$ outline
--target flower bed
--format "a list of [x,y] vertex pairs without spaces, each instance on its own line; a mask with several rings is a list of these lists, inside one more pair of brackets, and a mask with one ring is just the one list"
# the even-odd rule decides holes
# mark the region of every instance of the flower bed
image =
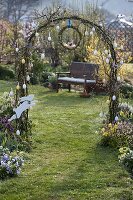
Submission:
[[114,123],[105,123],[104,127],[102,128],[100,132],[102,137],[101,140],[101,144],[104,146],[109,146],[114,148],[119,149],[119,150],[121,154],[119,157],[119,161],[130,174],[132,178],[133,176],[133,107],[127,103],[122,103],[120,104],[119,105],[119,110],[118,115]]
[[11,153],[8,148],[3,148],[1,145],[0,148],[0,179],[4,179],[8,177],[11,177],[19,175],[21,171],[21,167],[23,166],[24,162],[24,160],[22,158],[18,153]]

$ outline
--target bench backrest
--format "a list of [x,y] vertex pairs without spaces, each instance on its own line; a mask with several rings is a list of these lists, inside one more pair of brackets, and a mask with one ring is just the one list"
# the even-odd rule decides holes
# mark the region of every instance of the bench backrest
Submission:
[[71,77],[80,78],[84,78],[84,75],[86,75],[86,79],[92,80],[96,80],[97,79],[98,71],[99,66],[96,64],[81,62],[72,62],[71,66],[70,64],[70,69]]

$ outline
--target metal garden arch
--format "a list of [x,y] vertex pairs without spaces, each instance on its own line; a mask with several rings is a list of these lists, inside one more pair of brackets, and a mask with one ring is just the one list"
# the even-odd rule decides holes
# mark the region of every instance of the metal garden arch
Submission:
[[[95,30],[98,35],[103,41],[105,45],[109,50],[111,55],[111,60],[109,64],[110,66],[110,71],[109,90],[109,101],[110,99],[109,108],[109,122],[114,122],[115,118],[117,115],[118,110],[119,94],[118,84],[117,77],[118,65],[116,57],[116,55],[112,39],[100,25],[96,24],[95,23],[83,18],[78,16],[79,15],[71,15],[65,16],[65,14],[57,15],[57,12],[56,15],[53,14],[49,17],[47,19],[45,15],[45,20],[36,28],[27,40],[27,43],[24,49],[23,53],[23,57],[25,61],[26,62],[20,63],[18,81],[22,89],[22,85],[25,83],[26,85],[26,75],[28,71],[29,62],[30,58],[30,50],[32,47],[32,42],[36,36],[36,32],[38,32],[38,33],[51,27],[62,21],[71,20],[76,20],[82,24],[91,28],[95,28]],[[21,89],[20,94],[20,96],[24,96],[28,94],[28,90],[27,88],[25,92],[23,91],[25,90]],[[60,32],[60,38],[62,35],[63,30],[60,31]],[[28,114],[27,113],[26,118],[28,118]],[[81,43],[77,44],[80,45],[80,44]]]

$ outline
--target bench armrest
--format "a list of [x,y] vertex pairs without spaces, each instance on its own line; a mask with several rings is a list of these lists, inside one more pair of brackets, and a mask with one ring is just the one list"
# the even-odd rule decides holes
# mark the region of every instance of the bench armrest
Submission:
[[70,72],[56,72],[56,74],[70,74]]
[[84,78],[88,77],[86,76],[88,75],[83,75]]
[[56,72],[57,76],[58,79],[59,75],[61,75],[65,74],[70,76],[71,73],[69,72]]

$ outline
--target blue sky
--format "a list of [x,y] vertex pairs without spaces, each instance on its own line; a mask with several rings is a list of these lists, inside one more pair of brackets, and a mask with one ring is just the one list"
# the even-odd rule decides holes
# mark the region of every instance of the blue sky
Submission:
[[[93,3],[94,1],[95,5],[97,1],[98,3],[98,5],[101,6],[102,4],[102,3],[106,2],[103,7],[104,8],[106,9],[115,15],[122,14],[124,14],[128,16],[133,15],[133,2],[128,2],[128,0],[62,0],[63,3],[68,5],[72,5],[74,7],[78,7],[76,6],[80,7],[86,2]],[[42,5],[42,7],[44,7],[52,2],[54,0],[40,0]]]

